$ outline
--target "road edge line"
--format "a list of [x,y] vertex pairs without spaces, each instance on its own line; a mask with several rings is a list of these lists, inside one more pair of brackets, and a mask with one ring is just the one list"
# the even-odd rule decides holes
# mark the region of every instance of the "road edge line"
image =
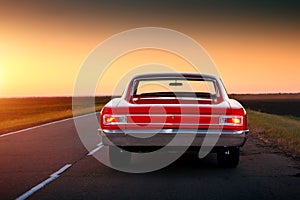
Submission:
[[48,122],[48,123],[35,126],[24,129],[3,134],[0,135],[0,138],[16,134],[27,131],[42,127],[50,125],[57,123],[63,122],[66,121],[73,119],[74,119],[87,116],[89,115],[100,113],[98,112],[93,112],[95,113],[90,113],[78,116],[68,118],[64,119],[51,122]]

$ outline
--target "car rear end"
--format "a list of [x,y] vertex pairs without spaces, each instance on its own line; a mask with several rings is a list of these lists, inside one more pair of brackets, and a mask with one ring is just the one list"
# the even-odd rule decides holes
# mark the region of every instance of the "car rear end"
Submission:
[[246,140],[247,128],[247,119],[245,110],[237,101],[229,99],[221,82],[218,78],[209,75],[189,74],[160,74],[159,76],[155,75],[147,75],[135,77],[129,84],[128,89],[121,98],[115,99],[110,102],[102,109],[100,117],[100,134],[104,145],[121,147],[126,150],[133,151],[140,151],[167,146],[181,147],[179,146],[200,147],[206,146],[218,151],[221,149],[224,156],[227,149],[238,148],[244,144]]

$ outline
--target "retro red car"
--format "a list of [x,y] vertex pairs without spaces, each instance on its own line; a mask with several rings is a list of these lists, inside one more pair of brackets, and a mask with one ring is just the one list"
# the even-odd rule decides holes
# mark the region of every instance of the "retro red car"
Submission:
[[[99,133],[102,139],[103,144],[109,146],[109,150],[110,162],[114,165],[120,161],[125,162],[130,162],[131,158],[131,152],[150,151],[161,148],[167,145],[176,147],[189,145],[189,149],[198,149],[204,146],[211,146],[211,152],[216,152],[218,162],[221,166],[230,167],[235,167],[239,164],[240,147],[244,145],[248,131],[246,111],[239,102],[228,97],[225,89],[220,78],[212,75],[193,73],[154,73],[152,74],[143,74],[135,76],[129,83],[123,94],[120,98],[114,98],[103,107],[100,116],[100,126]],[[178,133],[179,137],[175,137]]]

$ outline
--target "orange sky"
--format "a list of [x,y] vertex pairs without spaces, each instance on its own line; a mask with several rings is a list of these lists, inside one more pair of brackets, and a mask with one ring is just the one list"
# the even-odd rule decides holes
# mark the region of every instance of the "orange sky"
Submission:
[[[294,5],[285,6],[279,5],[259,5],[261,9],[257,9],[257,4],[244,6],[240,5],[219,6],[201,5],[177,1],[173,4],[161,3],[139,3],[135,1],[131,4],[115,0],[111,3],[85,3],[78,1],[67,1],[63,3],[55,1],[51,4],[46,1],[39,1],[30,3],[0,2],[0,97],[15,96],[53,96],[72,95],[75,80],[81,65],[92,50],[101,42],[114,34],[133,28],[150,26],[170,28],[181,32],[193,38],[204,47],[216,64],[227,89],[229,93],[251,93],[300,92],[299,82],[300,68],[300,31],[298,14],[293,10]],[[97,94],[110,94],[119,78],[136,66],[151,63],[158,63],[171,66],[181,71],[190,71],[194,70],[184,60],[170,53],[156,50],[143,50],[128,54],[115,61],[98,85]]]

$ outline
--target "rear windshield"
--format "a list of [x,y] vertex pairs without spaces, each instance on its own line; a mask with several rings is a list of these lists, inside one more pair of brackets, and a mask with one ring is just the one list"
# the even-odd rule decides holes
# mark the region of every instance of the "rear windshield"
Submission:
[[217,96],[217,89],[215,80],[209,79],[192,79],[166,78],[164,79],[145,79],[135,80],[133,90],[133,96],[136,97],[180,97],[213,98]]

